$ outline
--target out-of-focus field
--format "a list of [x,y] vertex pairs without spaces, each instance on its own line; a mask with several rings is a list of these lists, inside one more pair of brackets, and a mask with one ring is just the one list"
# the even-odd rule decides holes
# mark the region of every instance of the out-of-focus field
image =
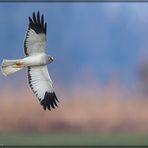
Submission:
[[49,146],[73,146],[95,146],[100,145],[111,146],[115,145],[124,146],[136,145],[134,146],[143,145],[148,145],[148,134],[122,134],[106,134],[102,133],[98,134],[92,133],[54,133],[44,134],[40,133],[36,134],[30,133],[25,134],[18,133],[12,134],[5,134],[0,136],[0,144],[6,145],[4,146],[11,145],[30,146],[36,145],[39,146],[39,145],[44,146],[48,145]]
[[50,111],[44,111],[36,98],[35,98],[28,88],[18,90],[9,86],[1,90],[0,99],[0,144],[11,145],[148,145],[148,101],[147,97],[141,95],[135,91],[131,92],[126,91],[124,92],[118,89],[118,86],[113,84],[103,88],[96,85],[86,85],[83,87],[80,85],[70,89],[62,87],[56,89],[57,95],[59,99],[59,107]]

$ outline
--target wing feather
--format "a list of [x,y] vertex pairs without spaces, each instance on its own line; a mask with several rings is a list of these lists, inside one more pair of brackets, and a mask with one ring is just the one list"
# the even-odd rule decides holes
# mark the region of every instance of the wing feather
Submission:
[[32,17],[33,18],[29,17],[29,23],[28,28],[25,39],[24,44],[24,51],[26,55],[27,56],[32,55],[38,53],[44,52],[46,43],[46,37],[47,27],[47,23],[44,23],[44,17],[42,14],[40,19],[40,12],[38,11],[36,16],[35,12],[33,12]]
[[52,109],[50,108],[55,108],[57,105],[58,100],[56,96],[53,88],[51,79],[48,72],[47,66],[38,66],[36,67],[28,67],[28,79],[30,87],[36,96],[39,100],[41,105],[42,105],[45,111],[47,107],[50,111]]

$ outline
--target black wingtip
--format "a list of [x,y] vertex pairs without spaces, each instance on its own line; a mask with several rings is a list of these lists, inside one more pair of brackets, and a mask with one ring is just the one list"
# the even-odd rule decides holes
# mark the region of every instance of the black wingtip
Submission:
[[33,12],[32,15],[32,17],[29,17],[29,27],[34,30],[37,34],[41,33],[45,33],[46,35],[47,27],[47,23],[45,22],[44,24],[44,15],[42,14],[40,18],[40,13],[38,10],[37,13]]
[[57,103],[58,102],[59,102],[55,94],[55,92],[49,93],[50,92],[46,92],[44,96],[44,99],[40,102],[43,107],[43,108],[45,111],[47,107],[49,111],[50,110],[52,109],[50,108],[56,109],[54,108],[58,106]]

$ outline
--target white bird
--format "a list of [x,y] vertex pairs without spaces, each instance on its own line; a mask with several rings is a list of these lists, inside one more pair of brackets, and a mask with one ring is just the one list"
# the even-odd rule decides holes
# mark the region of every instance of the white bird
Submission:
[[47,23],[44,23],[44,18],[43,13],[40,17],[40,12],[38,11],[36,15],[34,11],[31,17],[33,18],[29,17],[29,24],[24,43],[24,51],[26,55],[26,57],[22,59],[8,60],[4,59],[2,62],[1,69],[2,73],[6,76],[15,72],[22,69],[22,68],[27,67],[28,82],[33,92],[39,100],[41,105],[42,105],[45,111],[47,107],[50,110],[56,106],[57,106],[57,102],[59,102],[56,96],[52,85],[52,81],[50,77],[48,72],[47,65],[53,61],[53,57],[45,53],[46,36],[47,28]]

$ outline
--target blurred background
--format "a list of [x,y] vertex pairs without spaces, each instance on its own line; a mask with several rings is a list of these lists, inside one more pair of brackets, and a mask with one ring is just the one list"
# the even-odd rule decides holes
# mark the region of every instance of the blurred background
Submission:
[[50,111],[44,111],[36,98],[30,90],[27,84],[26,69],[25,69],[7,77],[0,74],[0,144],[9,145],[104,145],[144,145],[148,144],[147,138],[148,138],[148,3],[66,3],[0,3],[0,31],[1,35],[0,42],[0,62],[5,59],[24,58],[23,47],[23,42],[28,26],[28,17],[32,15],[33,11],[37,12],[38,10],[43,13],[47,24],[47,41],[46,52],[54,57],[55,61],[48,66],[50,75],[53,81],[55,91],[60,102],[57,109]]

